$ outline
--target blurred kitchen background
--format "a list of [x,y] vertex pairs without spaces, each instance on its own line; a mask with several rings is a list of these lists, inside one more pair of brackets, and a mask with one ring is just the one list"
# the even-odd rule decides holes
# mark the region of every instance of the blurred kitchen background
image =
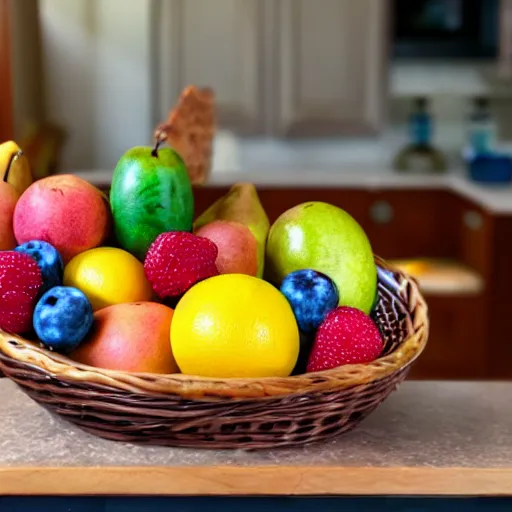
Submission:
[[118,158],[131,146],[152,143],[154,128],[165,119],[185,86],[192,84],[213,88],[218,122],[212,169],[195,193],[198,212],[238,181],[254,181],[271,221],[287,208],[304,200],[327,200],[351,212],[367,231],[375,252],[402,265],[417,277],[429,302],[432,326],[429,346],[413,371],[413,378],[512,379],[512,330],[507,319],[512,313],[512,0],[0,0],[0,140],[15,138],[30,155],[39,176],[52,172],[75,172],[106,189]]
[[447,166],[462,166],[461,155],[468,141],[471,125],[479,116],[493,132],[494,144],[505,151],[512,140],[512,41],[509,0],[188,0],[2,0],[11,13],[11,62],[14,132],[21,139],[45,121],[62,130],[66,137],[59,154],[59,167],[70,170],[111,169],[125,148],[150,141],[154,125],[165,119],[183,87],[189,84],[207,85],[215,89],[221,146],[214,167],[260,170],[262,166],[312,166],[319,169],[342,165],[359,167],[391,164],[409,139],[408,117],[422,98],[431,117],[432,145],[443,154]]

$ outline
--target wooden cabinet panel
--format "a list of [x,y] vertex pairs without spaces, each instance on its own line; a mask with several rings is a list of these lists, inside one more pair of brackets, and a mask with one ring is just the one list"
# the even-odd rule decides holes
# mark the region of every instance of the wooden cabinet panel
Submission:
[[171,0],[161,4],[160,23],[162,38],[161,44],[160,117],[164,118],[184,87],[191,84],[211,87],[215,90],[218,120],[221,127],[235,130],[237,133],[262,132],[265,121],[264,80],[267,67],[264,50],[269,28],[265,22],[265,10],[268,4],[259,0]]
[[492,378],[499,379],[512,379],[512,330],[511,326],[512,302],[512,216],[498,216],[493,217],[492,227],[491,258],[489,265],[489,284],[487,308],[488,322],[488,328],[486,338]]
[[500,43],[499,60],[499,71],[502,78],[512,78],[512,0],[500,0],[500,38],[499,45]]
[[488,341],[486,337],[486,329],[487,321],[485,307],[486,301],[483,296],[430,296],[425,297],[429,308],[430,324],[430,331],[428,343],[424,351],[411,370],[409,378],[414,379],[479,379],[488,377],[489,370],[488,355]]
[[318,0],[279,0],[280,34],[279,65],[280,81],[277,124],[280,132],[289,135],[327,135],[347,133],[356,134],[378,131],[381,122],[383,101],[383,94],[386,89],[385,69],[387,58],[386,53],[387,1],[361,0],[322,0],[320,8]]
[[449,228],[454,220],[448,216],[445,209],[446,203],[446,192],[441,190],[384,190],[370,193],[370,204],[368,214],[369,218],[367,232],[375,252],[385,258],[442,257],[452,256],[455,246],[453,234]]
[[347,134],[366,134],[380,130],[387,86],[387,34],[388,0],[376,2],[372,0],[322,0],[320,9],[317,0],[172,0],[159,3],[158,24],[159,39],[158,117],[155,123],[164,118],[184,86],[191,84],[211,87],[215,90],[219,126],[239,134],[296,135],[321,136]]
[[457,238],[457,252],[456,256],[460,261],[479,272],[485,279],[489,279],[491,276],[492,253],[491,249],[493,245],[493,220],[491,215],[480,207],[469,201],[461,198],[453,197],[454,210],[453,210],[456,217],[456,224],[453,231]]
[[10,23],[11,19],[10,4],[10,0],[0,0],[0,76],[2,77],[0,81],[0,141],[10,140],[13,136],[12,88],[11,49],[10,40],[11,36],[10,31]]
[[26,133],[27,126],[36,125],[42,121],[41,53],[40,55],[41,42],[39,35],[39,3],[31,0],[0,0],[0,142],[12,139],[20,143]]
[[[305,201],[324,201],[335,205],[349,212],[361,225],[370,239],[374,252],[385,258],[430,257],[453,257],[457,249],[458,240],[453,231],[456,227],[457,218],[455,213],[450,213],[445,209],[448,205],[449,197],[447,192],[439,190],[393,190],[371,191],[360,189],[346,189],[317,187],[313,188],[294,187],[258,187],[258,194],[271,222],[288,209]],[[195,188],[195,207],[197,216],[217,199],[228,191],[228,187],[208,187]]]
[[368,195],[365,191],[359,190],[341,190],[325,188],[316,188],[310,189],[298,188],[296,189],[263,189],[259,190],[260,199],[267,212],[269,219],[273,222],[282,213],[290,208],[307,201],[321,201],[329,203],[344,209],[349,213],[364,227],[366,223],[366,213],[368,206]]
[[[360,190],[317,188],[300,188],[258,187],[258,196],[272,224],[280,215],[290,208],[306,201],[324,201],[335,205],[346,210],[365,228],[368,224],[367,215],[369,204],[369,196],[366,191]],[[216,200],[221,197],[228,191],[230,187],[196,187],[194,191],[195,201],[195,216],[199,215]]]

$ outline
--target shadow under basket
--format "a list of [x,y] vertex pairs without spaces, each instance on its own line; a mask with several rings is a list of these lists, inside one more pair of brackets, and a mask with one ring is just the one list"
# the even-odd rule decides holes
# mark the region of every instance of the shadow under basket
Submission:
[[179,374],[167,375],[118,372],[80,365],[66,357],[51,352],[30,341],[0,331],[0,369],[35,401],[89,433],[112,440],[170,446],[225,449],[256,449],[298,445],[333,438],[355,427],[396,389],[426,345],[429,328],[427,306],[413,279],[377,258],[379,279],[379,300],[373,316],[385,339],[385,347],[380,358],[368,364],[347,365],[331,370],[282,378],[244,379],[208,379]]

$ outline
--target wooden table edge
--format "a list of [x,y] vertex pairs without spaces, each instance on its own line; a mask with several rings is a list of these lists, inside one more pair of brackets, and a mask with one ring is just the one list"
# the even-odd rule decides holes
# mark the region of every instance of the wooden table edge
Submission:
[[147,466],[131,467],[24,467],[0,468],[0,495],[34,495],[57,496],[83,495],[192,496],[347,496],[405,495],[410,496],[512,496],[512,468],[404,467],[279,466],[242,467],[238,466],[151,467]]

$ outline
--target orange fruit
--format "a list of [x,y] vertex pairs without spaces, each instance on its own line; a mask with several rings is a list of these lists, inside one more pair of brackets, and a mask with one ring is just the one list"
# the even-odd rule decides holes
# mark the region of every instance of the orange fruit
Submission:
[[225,274],[210,278],[197,284],[186,292],[176,307],[171,325],[171,334],[173,353],[182,373],[214,378],[251,377],[284,377],[290,375],[296,363],[299,352],[299,330],[291,307],[282,293],[270,284],[258,278],[242,274]]

